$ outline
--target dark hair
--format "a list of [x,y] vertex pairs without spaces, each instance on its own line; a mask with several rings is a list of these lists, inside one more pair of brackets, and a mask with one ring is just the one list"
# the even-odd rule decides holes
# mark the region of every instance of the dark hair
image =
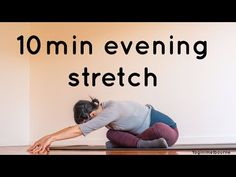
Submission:
[[98,109],[99,105],[99,100],[95,98],[90,97],[91,99],[91,101],[85,100],[80,100],[75,104],[73,109],[74,113],[74,119],[77,124],[79,124],[89,121],[91,118],[90,113],[95,110]]

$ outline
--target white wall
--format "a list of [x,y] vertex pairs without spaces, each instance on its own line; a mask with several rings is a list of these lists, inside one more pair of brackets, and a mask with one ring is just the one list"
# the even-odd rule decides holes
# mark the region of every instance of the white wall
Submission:
[[29,58],[26,56],[20,57],[18,51],[19,47],[16,39],[20,34],[29,33],[29,24],[25,23],[1,23],[0,26],[0,76],[0,128],[0,146],[17,145],[25,145],[29,143]]
[[[22,23],[9,24],[1,22],[0,27],[0,79],[1,83],[0,104],[0,145],[21,145],[31,143],[42,136],[70,125],[74,124],[72,108],[77,99],[87,99],[88,95],[97,96],[102,101],[110,99],[119,100],[133,100],[142,103],[151,103],[161,111],[169,115],[177,122],[180,133],[179,143],[236,143],[236,111],[235,107],[236,91],[236,62],[235,58],[236,24],[232,23],[128,23],[67,23],[63,24],[57,23],[34,23],[30,24]],[[133,51],[127,57],[120,52],[115,56],[110,56],[103,52],[103,45],[107,40],[124,41],[132,40],[135,42],[141,40],[151,41],[156,40],[162,40],[168,42],[170,34],[174,35],[174,40],[186,40],[192,44],[197,40],[208,40],[208,53],[206,58],[198,61],[195,54],[191,50],[192,56],[176,55],[154,56],[150,54],[143,56],[138,55]],[[147,67],[158,76],[158,87],[146,87],[142,86],[135,88],[127,85],[122,88],[118,86],[110,87],[105,87],[99,82],[96,88],[80,86],[73,88],[68,85],[68,74],[72,72],[81,73],[85,65],[93,72],[116,72],[121,65],[127,74],[133,72],[143,72],[143,68]],[[48,56],[42,53],[36,56],[20,56],[18,52],[19,48],[15,38],[20,34],[38,34],[44,43],[46,39],[72,41],[72,35],[76,35],[77,39],[93,41],[95,50],[93,56],[69,55]],[[103,144],[106,140],[105,135],[106,129],[104,128],[93,133],[86,138],[81,137],[56,143],[59,144]],[[43,43],[43,51],[45,46]]]
[[[59,39],[71,42],[74,34],[81,40],[89,40],[93,42],[95,50],[92,56],[71,55],[47,56],[43,54],[31,57],[30,61],[31,105],[31,123],[30,138],[31,142],[42,136],[74,123],[73,118],[72,108],[75,102],[79,99],[87,99],[89,95],[96,96],[102,100],[114,99],[115,100],[133,100],[143,103],[150,103],[157,107],[163,112],[169,115],[177,122],[180,133],[180,137],[178,143],[221,143],[236,142],[235,116],[236,116],[235,104],[236,96],[235,92],[236,88],[236,60],[235,48],[236,32],[236,24],[225,23],[221,24],[213,23],[208,24],[204,23],[108,23],[79,23],[75,24],[69,23],[64,24],[56,23],[51,24],[33,24],[32,27],[33,32],[39,35],[43,42],[49,39]],[[132,40],[136,42],[140,40],[145,40],[150,42],[154,40],[162,40],[168,42],[171,34],[174,36],[174,41],[179,40],[185,40],[190,42],[191,46],[198,40],[208,40],[208,53],[206,58],[202,60],[196,60],[196,54],[191,50],[191,55],[176,55],[154,56],[150,54],[143,56],[138,55],[133,51],[126,57],[119,49],[119,53],[115,56],[110,56],[103,52],[103,45],[106,41],[111,40],[119,41],[123,40],[127,41]],[[118,86],[110,87],[105,87],[100,83],[94,88],[81,86],[73,88],[68,85],[68,73],[75,72],[81,73],[84,66],[88,67],[90,71],[99,72],[111,72],[116,73],[119,67],[123,66],[126,73],[137,72],[142,73],[145,66],[158,75],[158,87],[146,87],[142,86],[135,88],[127,85],[122,88]],[[91,134],[86,139],[82,137],[77,139],[61,142],[57,142],[60,144],[67,143],[80,144],[103,144],[106,140],[105,135],[106,129],[102,129]]]

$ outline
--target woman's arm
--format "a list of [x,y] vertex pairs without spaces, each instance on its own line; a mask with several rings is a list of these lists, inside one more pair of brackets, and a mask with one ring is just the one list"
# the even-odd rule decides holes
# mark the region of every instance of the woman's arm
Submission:
[[61,140],[73,138],[82,135],[82,133],[79,127],[79,125],[74,125],[76,126],[71,126],[63,129],[59,131],[49,135],[43,137],[34,143],[27,151],[33,153],[47,153],[52,142]]

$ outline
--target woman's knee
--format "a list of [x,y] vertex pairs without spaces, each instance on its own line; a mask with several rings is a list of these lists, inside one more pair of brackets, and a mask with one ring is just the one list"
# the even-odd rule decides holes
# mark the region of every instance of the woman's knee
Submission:
[[111,130],[111,129],[107,131],[106,136],[109,140],[111,140],[115,132],[115,130]]
[[165,138],[169,146],[172,146],[177,141],[178,137],[178,132],[166,124],[164,123],[159,122],[161,123],[156,123],[151,127],[153,128],[155,133],[160,137],[161,137]]

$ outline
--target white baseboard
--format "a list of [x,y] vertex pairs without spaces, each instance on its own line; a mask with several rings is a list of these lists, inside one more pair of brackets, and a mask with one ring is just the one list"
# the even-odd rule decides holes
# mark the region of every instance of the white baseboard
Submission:
[[[230,143],[236,143],[236,136],[224,136],[218,137],[220,136],[210,137],[190,136],[189,137],[185,136],[186,137],[179,137],[178,142],[177,140],[176,144],[211,144]],[[109,141],[105,138],[94,139],[90,138],[84,138],[82,139],[71,139],[62,141],[54,142],[53,145],[104,145],[106,141]],[[25,145],[32,144],[32,142],[30,143],[18,143],[4,144],[0,144],[0,146],[20,146]]]
[[179,138],[176,144],[215,144],[228,143],[226,144],[231,143],[236,143],[236,136],[224,136],[220,137],[179,137]]
[[54,141],[53,145],[62,145],[60,146],[67,145],[105,145],[105,142],[109,140],[105,139],[87,139],[86,141],[86,137],[85,139],[80,140],[76,140],[70,139],[72,140],[67,140],[55,142]]

